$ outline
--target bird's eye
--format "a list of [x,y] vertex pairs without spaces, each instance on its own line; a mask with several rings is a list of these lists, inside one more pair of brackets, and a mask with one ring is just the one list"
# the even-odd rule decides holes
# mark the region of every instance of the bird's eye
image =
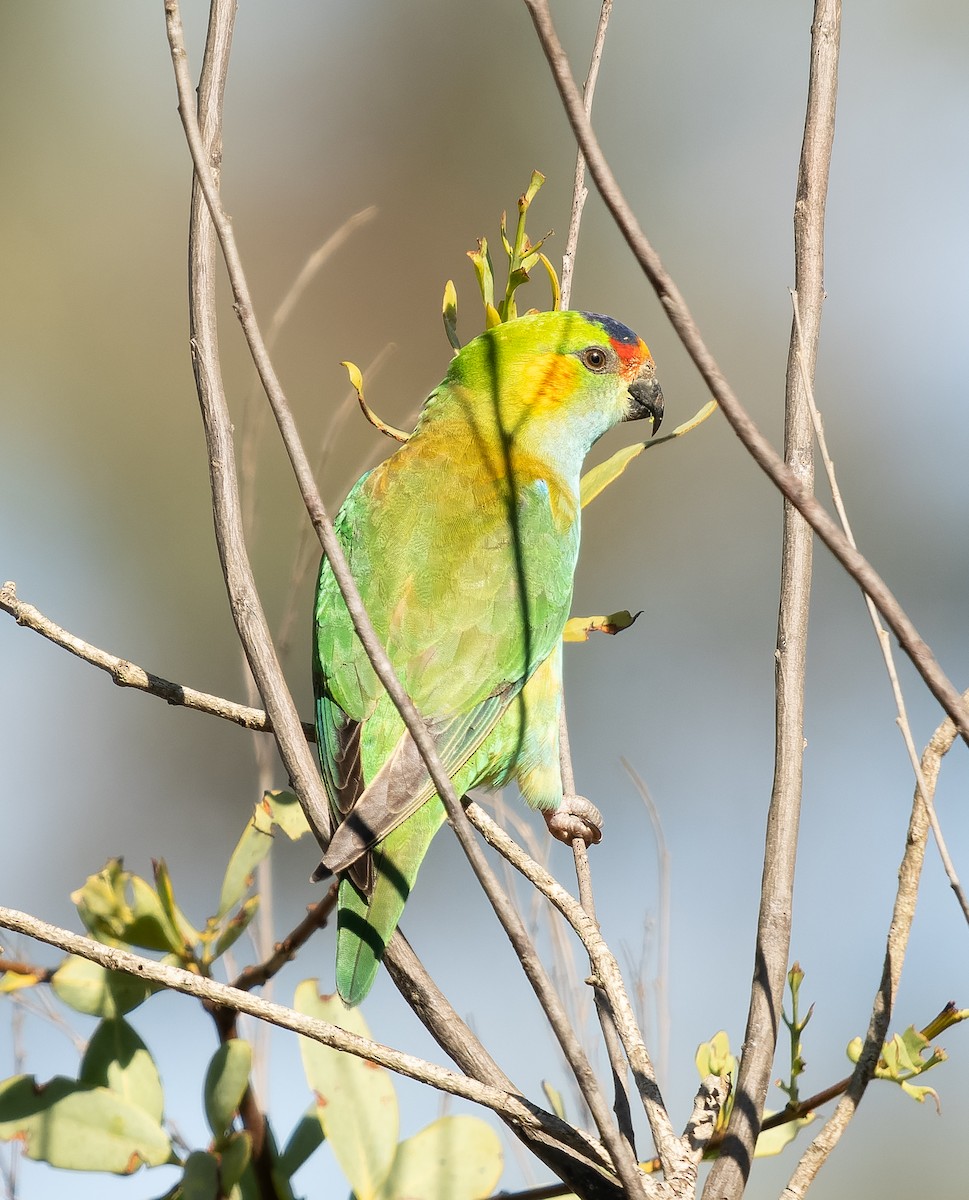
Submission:
[[581,353],[581,360],[588,369],[598,372],[604,369],[608,361],[606,351],[599,347],[589,347]]

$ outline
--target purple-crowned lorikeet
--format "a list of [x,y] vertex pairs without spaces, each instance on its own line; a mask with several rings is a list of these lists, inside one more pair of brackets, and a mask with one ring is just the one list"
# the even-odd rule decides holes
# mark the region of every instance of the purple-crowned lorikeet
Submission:
[[[501,786],[514,778],[527,802],[549,814],[569,812],[559,765],[562,634],[570,609],[580,534],[579,472],[589,447],[618,422],[648,418],[656,432],[664,406],[648,347],[630,328],[601,315],[568,311],[535,313],[493,327],[458,351],[443,382],[429,395],[411,439],[353,486],[336,519],[336,530],[373,625],[404,687],[427,724],[458,796],[479,785]],[[431,840],[446,814],[413,741],[376,675],[355,632],[326,557],[320,571],[315,609],[313,670],[319,757],[337,827],[322,866],[340,876],[336,976],[338,991],[349,1005],[366,997]],[[550,828],[567,838],[576,826],[551,819]],[[592,807],[577,797],[579,821]]]

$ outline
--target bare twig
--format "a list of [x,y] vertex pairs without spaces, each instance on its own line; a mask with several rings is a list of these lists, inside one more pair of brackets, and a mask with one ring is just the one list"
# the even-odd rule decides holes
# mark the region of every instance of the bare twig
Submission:
[[551,874],[529,856],[477,804],[469,803],[467,816],[489,843],[547,897],[575,930],[589,956],[596,986],[606,995],[616,1022],[616,1026],[636,1082],[667,1180],[682,1175],[688,1163],[684,1145],[674,1133],[616,960],[595,923],[582,906]]
[[323,846],[328,842],[330,823],[328,801],[278,660],[252,573],[244,540],[230,416],[224,390],[219,359],[215,289],[216,243],[203,192],[217,201],[217,185],[213,165],[221,160],[221,109],[235,7],[233,0],[213,0],[205,59],[200,79],[196,112],[178,1],[165,0],[166,22],[179,98],[179,111],[192,147],[196,171],[193,187],[190,232],[190,319],[194,368],[207,444],[217,542],[233,618],[273,727],[282,759],[312,829]]
[[[751,1167],[770,1080],[788,968],[795,871],[803,777],[805,672],[812,572],[813,531],[788,499],[784,502],[780,594],[775,661],[775,767],[765,843],[764,864],[749,1010],[733,1108],[721,1151],[712,1168],[703,1193],[712,1200],[733,1200],[743,1193]],[[815,0],[807,104],[794,213],[795,247],[795,287],[804,300],[803,328],[792,326],[786,380],[784,458],[806,495],[814,492],[813,427],[805,385],[814,377],[823,303],[824,217],[835,122],[841,0]]]
[[656,995],[656,1004],[659,1047],[656,1055],[659,1081],[666,1083],[668,1079],[668,1063],[671,1028],[669,988],[671,932],[671,875],[670,854],[666,843],[659,812],[643,779],[625,758],[621,756],[620,761],[640,795],[650,821],[656,845],[657,861],[659,918]]
[[[923,797],[934,795],[943,758],[954,742],[956,729],[952,720],[946,720],[937,729],[923,753],[920,766],[923,782],[916,787],[904,852],[898,874],[899,881],[887,941],[882,976],[875,998],[865,1043],[846,1091],[829,1119],[802,1156],[780,1200],[802,1200],[821,1167],[837,1144],[859,1105],[879,1059],[888,1030],[916,906],[929,826],[928,812]],[[969,690],[964,698],[969,702]]]
[[334,1026],[203,976],[107,945],[42,921],[30,915],[0,905],[0,927],[15,931],[96,963],[109,970],[117,970],[212,1004],[225,1006],[377,1064],[439,1090],[484,1105],[508,1119],[556,1134],[563,1123],[517,1096],[467,1078],[441,1066],[350,1033]]
[[[926,791],[918,753],[916,749],[896,668],[889,635],[882,625],[876,608],[869,597],[865,595],[865,601],[890,681],[898,715],[896,721],[902,735],[917,782],[922,792],[936,844],[951,887],[959,903],[965,918],[969,922],[969,903],[948,850],[932,797]],[[821,416],[817,408],[810,380],[804,372],[804,386],[816,437],[837,514],[845,535],[852,545],[856,545],[836,476],[834,465],[828,450]],[[792,294],[795,327],[799,332],[801,327],[800,307],[798,294],[795,289]]]
[[[563,309],[570,308],[572,283],[582,214],[589,190],[585,185],[585,159],[580,147],[577,151],[569,228],[562,260],[562,272],[560,284],[560,304]],[[591,116],[594,94],[607,30],[614,0],[602,0],[590,65],[583,89],[583,103],[586,114]]]
[[[20,625],[31,629],[74,655],[108,673],[117,685],[143,691],[163,699],[171,705],[180,706],[217,716],[254,731],[272,732],[272,725],[264,711],[196,690],[152,674],[141,667],[98,648],[64,629],[17,596],[15,582],[7,581],[0,589],[0,608],[10,614]],[[302,727],[304,737],[315,741],[315,727],[307,722]]]
[[871,598],[933,695],[956,725],[961,737],[969,744],[969,709],[904,610],[868,561],[850,545],[831,518],[763,436],[738,399],[706,345],[684,299],[639,224],[616,181],[583,108],[582,100],[550,15],[548,0],[525,0],[572,127],[603,200],[632,251],[653,286],[673,326],[739,439],[772,482],[796,507],[850,575]]

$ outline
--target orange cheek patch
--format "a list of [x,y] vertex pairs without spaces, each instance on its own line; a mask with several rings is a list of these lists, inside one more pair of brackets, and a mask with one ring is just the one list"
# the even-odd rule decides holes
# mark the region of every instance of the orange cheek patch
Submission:
[[522,381],[525,385],[524,393],[528,398],[529,408],[541,410],[548,410],[556,407],[571,394],[581,367],[576,359],[568,355],[553,353],[539,356],[528,368]]

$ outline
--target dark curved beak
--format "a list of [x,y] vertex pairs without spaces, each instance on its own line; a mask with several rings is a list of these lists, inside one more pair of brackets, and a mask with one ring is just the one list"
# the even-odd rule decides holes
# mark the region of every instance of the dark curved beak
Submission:
[[631,400],[629,411],[624,420],[629,421],[648,418],[653,422],[650,436],[654,436],[661,424],[664,412],[664,402],[662,390],[655,376],[651,373],[638,376],[628,389]]

